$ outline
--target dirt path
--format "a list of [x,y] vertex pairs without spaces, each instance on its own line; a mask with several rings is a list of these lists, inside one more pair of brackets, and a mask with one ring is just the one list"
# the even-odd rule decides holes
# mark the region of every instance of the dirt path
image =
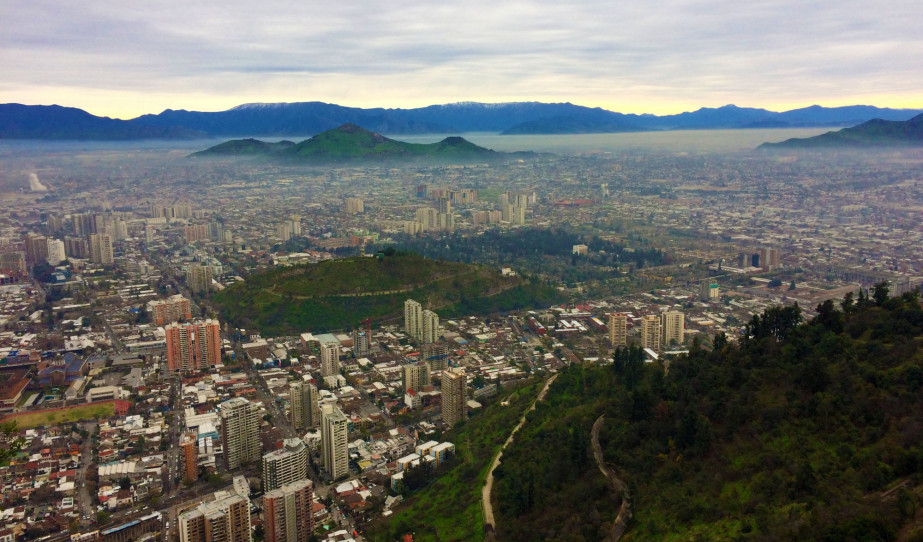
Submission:
[[510,444],[517,431],[524,425],[528,412],[534,410],[536,403],[543,400],[547,393],[550,386],[559,374],[553,374],[546,382],[536,398],[530,406],[523,414],[519,422],[513,430],[498,452],[490,466],[485,485],[482,489],[482,505],[484,516],[485,530],[490,533],[487,538],[492,539],[495,521],[491,501],[491,495],[494,478],[493,474],[495,470],[499,465],[504,449]]
[[629,490],[627,484],[617,476],[615,472],[605,463],[601,447],[599,443],[599,434],[605,416],[601,415],[594,423],[591,432],[591,439],[595,459],[600,470],[607,480],[615,493],[617,498],[621,498],[621,505],[617,516],[613,524],[612,529],[604,542],[617,542],[627,529],[627,523],[632,515]]

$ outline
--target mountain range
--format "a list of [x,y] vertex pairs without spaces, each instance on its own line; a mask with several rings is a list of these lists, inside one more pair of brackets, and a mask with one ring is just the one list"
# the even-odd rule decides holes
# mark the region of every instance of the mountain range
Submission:
[[[510,154],[497,152],[476,145],[458,136],[453,136],[431,144],[417,144],[393,140],[355,125],[347,123],[296,144],[286,140],[275,143],[269,143],[252,138],[228,141],[189,155],[195,158],[226,157],[254,157],[278,161],[305,162],[315,164],[328,164],[366,162],[429,161],[466,163],[487,161]],[[514,153],[519,157],[529,153]]]
[[57,106],[30,106],[18,104],[0,104],[0,139],[72,139],[105,140],[156,139],[268,136],[311,136],[347,123],[354,124],[378,133],[399,134],[490,132],[508,134],[604,133],[661,130],[808,127],[826,126],[847,128],[872,119],[893,120],[908,120],[923,110],[877,108],[872,106],[852,106],[829,108],[814,106],[782,112],[729,105],[673,115],[625,114],[566,103],[521,102],[492,104],[469,102],[429,106],[415,109],[355,108],[320,102],[258,103],[241,105],[225,111],[209,112],[170,110],[126,120],[97,117],[79,109]]
[[879,119],[874,119],[853,127],[826,133],[809,138],[794,138],[776,143],[763,143],[758,149],[807,149],[830,148],[872,148],[910,146],[923,146],[923,113],[906,121],[891,121]]

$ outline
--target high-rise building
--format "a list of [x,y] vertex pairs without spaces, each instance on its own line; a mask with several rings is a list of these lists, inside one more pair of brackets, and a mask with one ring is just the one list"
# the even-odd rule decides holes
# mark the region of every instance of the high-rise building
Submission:
[[364,201],[360,198],[346,198],[345,202],[346,210],[347,214],[359,214],[364,213]]
[[185,433],[181,439],[180,443],[181,455],[181,471],[185,479],[193,481],[197,479],[198,475],[198,446],[195,433]]
[[235,397],[220,404],[221,430],[221,436],[225,460],[228,470],[233,470],[246,463],[260,460],[261,445],[259,435],[259,429],[261,417],[259,404],[248,400],[242,397]]
[[684,314],[679,311],[667,311],[662,314],[662,323],[663,345],[667,346],[672,344],[679,345],[683,344],[684,340]]
[[624,313],[617,313],[619,312],[610,314],[608,326],[610,342],[613,347],[627,346],[627,325],[628,315]]
[[404,331],[411,337],[417,339],[421,338],[423,331],[422,305],[418,302],[411,299],[405,300],[404,311]]
[[0,252],[0,273],[11,275],[25,275],[27,271],[25,256],[22,251],[11,251],[7,252]]
[[759,266],[764,271],[772,271],[780,269],[780,252],[778,249],[769,247],[764,247],[760,249],[759,256]]
[[183,320],[188,320],[192,318],[190,300],[185,298],[180,294],[176,294],[164,300],[157,300],[148,302],[147,309],[153,321],[158,326]]
[[339,366],[340,348],[338,343],[321,343],[320,347],[321,359],[321,376],[325,377],[339,374]]
[[320,415],[318,406],[319,394],[316,385],[302,381],[295,381],[290,384],[291,408],[292,424],[295,429],[306,429],[316,427],[320,421]]
[[413,390],[418,392],[423,390],[423,386],[431,384],[429,366],[424,362],[417,363],[407,364],[401,364],[402,378],[402,383],[405,394],[408,390]]
[[183,373],[189,373],[201,371],[219,363],[221,347],[220,334],[220,323],[216,320],[209,319],[178,323],[172,323],[165,326],[168,366],[171,371],[179,371]]
[[289,222],[285,222],[276,226],[276,234],[279,240],[283,242],[289,241],[292,237],[291,226]]
[[313,508],[314,486],[312,481],[304,479],[282,486],[265,493],[262,499],[265,522],[266,542],[306,542],[313,536],[315,524],[313,514]]
[[197,224],[195,225],[188,225],[184,227],[184,233],[187,243],[194,243],[199,241],[208,240],[211,238],[210,226],[207,224]]
[[661,346],[661,319],[656,315],[647,315],[642,317],[641,326],[641,337],[642,347],[650,349],[659,353]]
[[283,448],[268,453],[263,455],[263,491],[269,491],[282,487],[283,485],[308,478],[309,451],[302,440],[297,437],[283,440]]
[[370,339],[367,331],[356,329],[352,331],[353,347],[353,351],[356,357],[361,357],[369,355],[371,346]]
[[295,215],[289,216],[289,227],[292,237],[302,237],[301,217]]
[[47,253],[46,260],[49,265],[53,266],[57,266],[66,259],[65,246],[63,241],[55,239],[47,239],[47,247],[46,251]]
[[64,239],[66,257],[70,259],[89,259],[89,252],[86,239],[82,237],[71,237],[69,236]]
[[423,232],[434,230],[437,226],[437,213],[436,209],[430,207],[416,208],[415,215],[415,222],[420,224]]
[[47,252],[48,246],[46,237],[42,235],[31,233],[25,234],[24,243],[25,255],[27,263],[31,265],[42,262],[46,262],[48,253]]
[[91,213],[85,213],[83,214],[75,214],[71,216],[72,220],[74,233],[79,236],[85,236],[90,234],[97,233],[95,216]]
[[464,369],[460,368],[448,368],[442,372],[442,387],[441,391],[442,399],[442,419],[444,423],[450,427],[456,423],[466,419],[467,407],[466,384],[466,377]]
[[348,446],[347,439],[348,435],[347,428],[348,419],[342,411],[334,405],[323,404],[321,431],[321,449],[324,469],[331,478],[335,479],[348,474]]
[[91,262],[106,265],[110,265],[114,263],[114,256],[113,251],[112,236],[108,234],[102,233],[100,234],[89,234],[87,243]]
[[719,287],[717,283],[711,283],[707,281],[701,284],[700,289],[700,298],[702,301],[711,302],[717,301],[720,297]]
[[422,327],[420,339],[423,343],[432,343],[437,341],[439,336],[439,317],[435,312],[428,310],[422,310]]
[[199,504],[194,508],[183,511],[177,516],[177,525],[181,542],[251,542],[250,503],[248,495],[243,488],[247,484],[235,479],[235,491],[222,491],[211,495],[212,500]]
[[211,266],[200,265],[188,267],[186,274],[186,283],[190,290],[194,292],[204,292],[210,290],[212,286],[213,273]]

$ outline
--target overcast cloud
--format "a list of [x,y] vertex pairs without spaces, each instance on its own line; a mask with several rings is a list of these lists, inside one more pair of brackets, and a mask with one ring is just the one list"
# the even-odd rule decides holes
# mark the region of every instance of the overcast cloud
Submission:
[[226,0],[219,5],[169,0],[140,2],[31,0],[0,5],[0,102],[70,105],[105,115],[127,117],[169,108],[217,110],[252,101],[325,101],[352,106],[411,107],[464,100],[496,102],[525,100],[567,101],[625,112],[672,112],[726,104],[780,109],[814,104],[835,105],[858,103],[897,107],[923,107],[923,40],[918,3],[907,0],[878,2],[847,0],[814,5],[796,0],[772,0],[753,3],[731,0],[582,1],[469,1],[452,5],[428,0],[309,2]]

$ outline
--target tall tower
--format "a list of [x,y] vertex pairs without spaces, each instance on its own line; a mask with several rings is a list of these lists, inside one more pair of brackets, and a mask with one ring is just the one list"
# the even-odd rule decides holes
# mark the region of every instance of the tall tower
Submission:
[[627,346],[627,314],[618,312],[610,314],[609,321],[609,334],[610,342],[613,347]]
[[423,332],[422,311],[422,307],[420,303],[411,299],[405,300],[404,311],[404,328],[406,333],[413,338],[418,339],[422,337]]
[[333,480],[348,474],[348,467],[347,418],[341,410],[333,405],[323,404],[321,431],[321,442],[323,465],[324,469]]
[[661,346],[661,319],[656,315],[647,315],[642,318],[641,340],[643,348],[648,348],[659,353]]
[[430,384],[430,373],[429,366],[423,361],[418,363],[401,365],[402,375],[402,383],[405,393],[409,390],[422,391],[423,386]]
[[321,359],[321,374],[323,377],[335,375],[339,374],[339,366],[340,348],[338,344],[334,343],[323,343],[320,345]]
[[88,234],[88,243],[91,262],[106,265],[110,265],[114,263],[114,257],[112,241],[112,236],[108,234]]
[[301,381],[297,381],[290,384],[292,424],[295,429],[304,429],[316,427],[319,423],[318,396],[318,391],[315,385]]
[[422,328],[420,338],[423,343],[432,343],[438,341],[439,329],[439,317],[435,312],[428,310],[422,310]]
[[267,492],[262,499],[266,524],[266,542],[303,542],[309,540],[313,534],[315,525],[312,508],[313,502],[314,488],[312,480],[300,480]]
[[298,438],[284,439],[284,447],[263,455],[263,491],[270,491],[281,487],[287,484],[308,478],[308,450],[303,441]]
[[198,449],[195,432],[184,434],[180,443],[182,463],[182,471],[186,480],[194,481],[198,476]]
[[678,345],[683,344],[684,338],[684,314],[679,311],[669,311],[662,314],[663,345],[669,345],[672,343]]
[[450,427],[460,421],[466,419],[466,410],[467,406],[466,399],[466,377],[464,369],[460,368],[448,368],[442,372],[442,420]]
[[221,427],[221,436],[224,454],[228,470],[233,470],[245,463],[260,460],[261,443],[259,438],[260,410],[259,405],[241,397],[236,397],[226,401],[220,405]]
[[198,372],[211,366],[217,365],[220,359],[220,323],[216,320],[209,319],[182,323],[171,323],[165,327],[168,366],[171,371],[180,371],[184,373]]

